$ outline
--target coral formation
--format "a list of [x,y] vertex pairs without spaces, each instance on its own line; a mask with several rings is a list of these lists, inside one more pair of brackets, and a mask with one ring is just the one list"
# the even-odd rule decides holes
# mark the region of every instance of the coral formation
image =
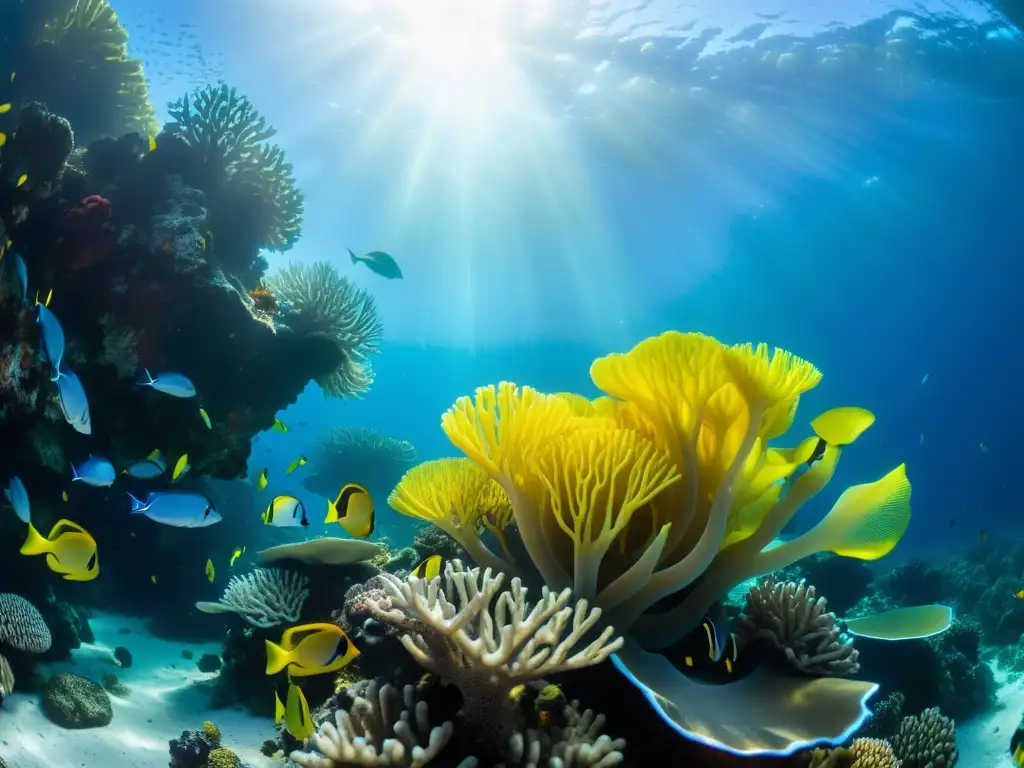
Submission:
[[42,707],[47,716],[56,724],[66,728],[88,728],[107,726],[111,721],[113,713],[109,696],[102,686],[87,678],[69,673],[58,673],[48,680],[42,699]]
[[903,768],[951,768],[956,765],[959,757],[955,737],[955,723],[950,719],[942,715],[938,709],[925,709],[920,716],[905,717],[901,723],[900,730],[892,739],[893,752],[902,762]]
[[103,688],[109,693],[120,698],[127,698],[131,693],[131,689],[120,681],[116,675],[112,674],[103,675],[102,684]]
[[894,753],[891,745],[883,739],[859,738],[853,741],[848,748],[841,747],[833,749],[815,749],[808,754],[808,768],[901,768],[901,762]]
[[219,602],[196,602],[196,609],[206,613],[235,613],[253,626],[264,628],[296,622],[301,612],[302,606],[309,594],[307,577],[292,571],[273,569],[257,568],[248,574],[232,576]]
[[236,754],[230,749],[221,747],[217,747],[211,751],[206,763],[206,768],[239,768],[241,762]]
[[0,654],[0,703],[2,703],[3,699],[14,691],[15,683],[15,678],[14,673],[7,658]]
[[29,602],[18,595],[10,593],[0,593],[0,644],[5,644],[24,652],[41,654],[49,650],[52,643],[51,633],[39,611]]
[[169,742],[169,750],[171,758],[168,768],[204,768],[212,751],[217,749],[217,745],[202,731],[183,731],[180,737]]
[[359,478],[359,482],[373,493],[379,490],[382,495],[388,493],[406,470],[416,459],[415,449],[410,443],[383,434],[371,428],[359,427],[337,427],[320,437],[310,463],[309,472],[303,479],[303,485],[312,492],[333,499],[339,490],[338,478]]

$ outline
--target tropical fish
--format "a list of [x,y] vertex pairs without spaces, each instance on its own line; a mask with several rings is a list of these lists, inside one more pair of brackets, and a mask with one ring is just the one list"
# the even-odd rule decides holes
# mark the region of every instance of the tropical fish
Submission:
[[1024,599],[1024,589],[1022,589],[1015,593],[1014,592],[1014,597],[1018,599]]
[[52,371],[51,381],[55,381],[62,376],[61,367],[65,350],[65,336],[61,325],[54,313],[44,303],[40,303],[37,297],[36,308],[41,340],[40,350],[42,359],[50,364]]
[[84,528],[66,519],[60,519],[51,530],[49,535],[46,539],[29,522],[27,537],[20,550],[21,554],[30,555],[45,554],[48,567],[56,573],[62,574],[65,580],[80,581],[89,581],[96,578],[99,572],[97,546],[95,540]]
[[62,375],[56,380],[59,402],[66,421],[78,432],[84,434],[91,434],[91,420],[88,401],[85,391],[77,375],[69,369],[65,369]]
[[334,624],[322,623],[312,623],[289,628],[284,632],[278,645],[266,639],[267,662],[266,675],[273,675],[286,668],[290,676],[307,676],[333,672],[345,666],[359,655],[359,651],[341,628]]
[[155,575],[151,575],[150,581],[154,584],[157,584],[157,578]]
[[412,570],[410,575],[429,582],[441,574],[444,562],[444,558],[438,554],[432,554],[426,558],[421,562]]
[[236,561],[245,553],[247,547],[243,547],[237,548],[233,551],[229,563],[229,567],[233,567]]
[[66,503],[67,502],[69,501],[69,497],[67,491],[62,491],[61,494],[62,501]]
[[147,458],[135,461],[128,465],[122,472],[134,478],[143,480],[154,479],[164,474],[167,468],[167,466],[159,450],[154,450]]
[[305,465],[309,460],[304,456],[299,456],[294,460],[290,463],[285,473],[289,475],[296,471],[300,467]]
[[199,413],[207,429],[212,429],[212,425],[209,417],[207,413],[204,408],[200,407],[199,409]]
[[261,516],[264,524],[278,527],[309,526],[309,522],[306,515],[306,510],[302,502],[294,496],[286,495],[280,495],[273,500]]
[[262,491],[267,487],[268,481],[268,469],[264,468],[259,475],[257,480],[257,484],[258,490]]
[[275,417],[272,429],[277,432],[282,433],[287,433],[288,429],[287,425],[279,419]]
[[151,492],[144,503],[129,493],[132,505],[131,514],[143,514],[156,522],[176,527],[192,528],[209,526],[221,521],[221,516],[206,497],[200,494],[191,492]]
[[186,453],[180,456],[175,465],[172,475],[172,483],[178,480],[187,473],[190,468],[188,461],[188,454]]
[[211,559],[207,559],[204,572],[208,581],[212,583],[215,579],[215,569]]
[[19,477],[15,476],[10,479],[7,487],[5,490],[5,495],[8,501],[21,521],[25,523],[30,523],[30,503],[28,495],[24,485]]
[[28,175],[23,173],[19,177],[17,181],[16,186],[20,188],[28,181]]
[[155,151],[157,148],[157,142],[154,136],[150,135],[148,138],[148,151],[151,152]]
[[12,106],[10,103],[0,104],[0,114],[5,114],[11,110]]
[[708,639],[708,657],[713,662],[718,662],[724,658],[726,669],[731,674],[738,655],[738,649],[735,635],[717,627],[724,627],[726,623],[723,614],[717,626],[710,618],[706,618],[702,625]]
[[15,269],[17,277],[22,289],[22,303],[26,303],[28,295],[28,283],[27,268],[23,259],[19,253],[15,252],[14,257]]
[[150,386],[156,390],[175,397],[188,398],[196,396],[196,389],[192,382],[183,374],[172,372],[162,372],[153,377],[148,370],[144,368],[144,375],[139,382],[139,386]]
[[364,487],[353,483],[343,486],[334,502],[328,502],[328,512],[324,523],[338,522],[352,537],[365,538],[373,533],[375,522],[375,517],[372,499],[369,493]]
[[302,741],[309,738],[312,734],[314,729],[310,716],[308,704],[301,689],[293,681],[289,681],[289,686],[287,696],[287,705],[283,704],[275,690],[275,724],[284,721],[285,729],[296,739]]
[[403,275],[399,267],[394,259],[390,254],[380,251],[372,251],[360,256],[356,256],[352,250],[348,249],[353,265],[362,262],[373,272],[387,279],[402,279]]
[[71,467],[73,475],[72,482],[82,482],[95,487],[108,487],[113,484],[116,477],[116,471],[112,463],[104,457],[95,457],[90,455],[87,461],[78,467],[71,463]]

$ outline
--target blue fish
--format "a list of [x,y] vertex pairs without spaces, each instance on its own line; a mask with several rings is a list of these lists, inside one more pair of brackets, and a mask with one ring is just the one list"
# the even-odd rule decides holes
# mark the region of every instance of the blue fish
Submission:
[[167,468],[167,466],[159,450],[154,450],[147,458],[135,461],[128,465],[122,472],[134,478],[145,480],[154,479],[164,474]]
[[385,252],[379,251],[373,251],[358,257],[351,249],[348,249],[352,263],[357,264],[361,262],[365,264],[370,270],[387,279],[402,279],[403,275],[397,263],[391,255]]
[[10,479],[8,486],[5,490],[5,495],[8,501],[14,509],[16,514],[23,523],[30,523],[30,504],[27,492],[22,482],[19,477],[15,476]]
[[190,528],[205,527],[219,522],[223,519],[207,498],[201,494],[189,492],[160,492],[149,494],[144,503],[129,493],[132,505],[131,514],[143,514],[155,521],[169,526]]
[[708,639],[708,657],[713,662],[718,662],[725,656],[727,666],[730,672],[737,658],[738,653],[735,635],[725,630],[726,622],[722,620],[716,625],[709,616],[704,621],[702,625]]
[[60,405],[65,418],[74,429],[83,434],[91,434],[91,421],[88,400],[84,389],[77,375],[69,369],[65,369],[62,375],[58,377],[56,381]]
[[196,396],[196,390],[189,378],[182,374],[171,372],[162,372],[153,377],[148,370],[144,368],[144,376],[139,382],[139,386],[150,386],[154,389],[179,398],[188,398]]
[[79,481],[95,487],[108,487],[113,484],[116,477],[116,471],[112,463],[104,457],[95,457],[90,455],[89,459],[78,468],[71,464],[73,475],[72,482]]
[[65,337],[62,327],[55,314],[44,304],[37,301],[36,307],[37,313],[37,322],[40,328],[41,345],[40,349],[42,359],[50,363],[52,371],[51,381],[57,381],[63,374],[60,368],[65,350]]
[[27,269],[23,258],[15,251],[14,258],[15,268],[18,279],[22,287],[22,303],[26,303],[28,294],[28,282]]

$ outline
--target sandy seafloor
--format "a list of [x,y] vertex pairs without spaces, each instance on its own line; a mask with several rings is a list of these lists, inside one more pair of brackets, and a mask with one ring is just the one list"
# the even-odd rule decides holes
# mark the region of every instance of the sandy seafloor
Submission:
[[[210,709],[208,693],[193,684],[215,675],[199,672],[195,662],[205,653],[220,653],[219,645],[160,640],[147,634],[142,620],[100,613],[89,620],[97,640],[74,651],[71,660],[46,665],[46,673],[72,672],[100,682],[105,674],[116,674],[132,693],[124,699],[111,695],[113,719],[107,727],[68,731],[51,723],[41,711],[39,694],[13,694],[0,705],[0,756],[9,768],[166,768],[169,762],[169,741],[185,730],[200,729],[204,720],[212,720],[222,731],[223,746],[233,749],[245,763],[256,768],[280,767],[281,762],[261,755],[258,749],[264,740],[275,737],[274,724],[267,718],[255,718],[236,708]],[[120,670],[112,660],[112,650],[119,645],[128,648],[134,658],[131,667]],[[184,649],[192,651],[194,658],[188,661],[181,656]],[[129,634],[118,633],[123,627],[130,630]]]
[[993,666],[999,688],[996,707],[987,713],[958,724],[956,730],[960,757],[957,768],[1011,768],[1012,764],[1009,748],[1010,740],[1024,713],[1024,677],[1007,684],[1007,674]]

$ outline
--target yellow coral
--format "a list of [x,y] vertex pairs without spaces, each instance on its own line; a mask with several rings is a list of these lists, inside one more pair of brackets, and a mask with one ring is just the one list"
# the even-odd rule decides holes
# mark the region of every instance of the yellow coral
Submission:
[[203,731],[208,738],[217,746],[221,743],[222,734],[218,727],[211,721],[204,721],[203,726]]
[[225,748],[216,748],[210,752],[206,764],[207,768],[239,768],[241,761],[232,750]]

